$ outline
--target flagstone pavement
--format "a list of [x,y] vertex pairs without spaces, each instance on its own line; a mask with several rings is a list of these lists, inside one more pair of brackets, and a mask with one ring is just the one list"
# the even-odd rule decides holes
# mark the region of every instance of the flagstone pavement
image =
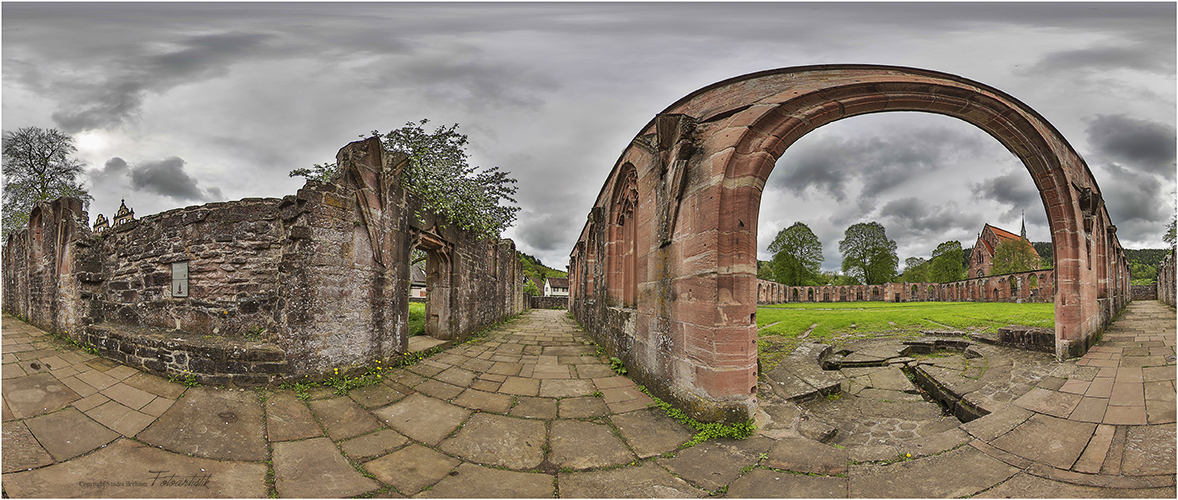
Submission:
[[379,384],[337,395],[329,388],[312,388],[302,400],[293,390],[189,387],[90,355],[12,317],[3,317],[3,492],[6,497],[656,497],[1175,497],[1175,310],[1156,302],[1133,302],[1085,357],[1061,363],[1049,378],[1004,409],[945,433],[913,442],[896,457],[872,457],[867,449],[839,449],[780,429],[743,440],[716,440],[681,449],[694,432],[660,412],[629,378],[618,376],[565,311],[532,310],[492,331],[482,341],[460,344],[406,368],[385,371]]

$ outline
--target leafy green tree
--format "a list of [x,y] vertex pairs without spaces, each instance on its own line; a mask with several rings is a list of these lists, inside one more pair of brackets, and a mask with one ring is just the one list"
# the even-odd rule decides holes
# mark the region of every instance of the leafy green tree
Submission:
[[1030,243],[1024,239],[1017,240],[1003,240],[997,245],[991,268],[990,275],[997,275],[1037,270],[1041,262],[1040,258],[1036,255]]
[[418,123],[409,122],[404,126],[384,135],[384,144],[389,150],[406,154],[410,161],[404,176],[407,187],[422,197],[425,208],[444,217],[459,228],[495,238],[515,221],[519,206],[513,206],[516,180],[497,167],[481,170],[468,164],[467,136],[457,132],[458,125],[437,128],[430,134],[422,128],[429,120],[423,119]]
[[792,286],[812,284],[816,282],[820,271],[819,267],[824,260],[821,244],[817,237],[807,225],[801,222],[796,222],[792,225],[780,231],[767,249],[774,254],[773,263],[773,274],[777,282]]
[[758,279],[764,280],[775,281],[772,263],[768,261],[762,261],[758,260],[758,273],[757,275]]
[[959,241],[953,240],[939,244],[933,253],[929,271],[929,281],[937,283],[945,283],[965,279],[965,269],[963,265],[963,251]]
[[[476,232],[485,237],[495,238],[514,223],[519,207],[515,206],[516,180],[497,167],[482,170],[468,164],[468,137],[458,132],[458,125],[438,127],[432,132],[426,132],[423,126],[429,122],[423,118],[419,123],[407,122],[405,126],[383,135],[383,144],[387,150],[406,154],[410,160],[403,177],[404,185],[421,197],[425,209],[443,217],[457,228]],[[292,177],[300,176],[325,182],[335,181],[340,174],[339,165],[329,163],[308,168],[294,169],[288,174]],[[381,136],[380,132],[373,130],[372,135]]]
[[930,262],[920,257],[910,257],[905,260],[905,269],[898,281],[910,283],[920,283],[929,282],[930,266]]
[[529,296],[537,296],[541,294],[541,293],[533,280],[529,279],[525,281],[523,289],[523,293]]
[[315,164],[310,168],[298,168],[294,169],[289,172],[289,177],[301,176],[309,180],[314,180],[325,183],[334,182],[340,173],[338,165],[333,162],[324,164]]
[[72,137],[55,129],[43,129],[36,127],[22,127],[13,132],[5,131],[2,137],[3,205],[2,229],[5,236],[27,226],[30,213],[35,203],[52,200],[64,196],[79,198],[88,206],[92,198],[77,178],[83,173],[84,162],[71,156],[77,151]]
[[843,256],[842,267],[843,273],[869,285],[888,283],[895,278],[898,259],[896,252],[897,246],[894,240],[888,240],[883,226],[877,222],[854,224],[846,230],[844,240],[839,242],[839,249]]

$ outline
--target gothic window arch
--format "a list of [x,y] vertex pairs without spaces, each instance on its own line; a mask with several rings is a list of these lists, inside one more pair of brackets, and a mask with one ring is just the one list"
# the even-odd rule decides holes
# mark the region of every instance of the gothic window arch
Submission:
[[620,173],[615,187],[611,211],[611,228],[613,233],[609,249],[611,279],[609,279],[611,293],[620,300],[623,306],[636,307],[638,278],[637,263],[637,231],[639,208],[637,181],[637,172],[633,165],[626,163]]

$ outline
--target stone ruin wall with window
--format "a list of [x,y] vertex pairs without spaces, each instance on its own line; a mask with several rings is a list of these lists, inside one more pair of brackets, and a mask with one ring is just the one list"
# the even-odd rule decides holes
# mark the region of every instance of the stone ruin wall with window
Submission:
[[821,302],[853,302],[864,301],[909,302],[941,301],[954,302],[982,302],[1053,303],[1055,270],[1038,270],[962,280],[948,283],[889,283],[881,285],[852,285],[790,286],[768,280],[758,279],[758,304]]
[[[94,345],[104,357],[161,374],[190,372],[206,383],[268,383],[285,376],[322,375],[337,367],[343,370],[402,355],[408,348],[409,254],[414,246],[426,250],[431,286],[428,302],[433,318],[426,332],[440,339],[457,341],[524,309],[520,267],[512,240],[488,240],[452,227],[422,209],[418,197],[402,188],[400,178],[407,158],[384,151],[377,139],[346,145],[336,158],[345,173],[338,183],[309,182],[295,194],[280,198],[253,198],[177,209],[111,227],[96,235],[87,225],[88,217],[79,200],[64,198],[35,206],[27,229],[11,235],[3,249],[3,309],[43,329],[60,332],[81,343]],[[173,263],[188,263],[187,297],[173,297]]]

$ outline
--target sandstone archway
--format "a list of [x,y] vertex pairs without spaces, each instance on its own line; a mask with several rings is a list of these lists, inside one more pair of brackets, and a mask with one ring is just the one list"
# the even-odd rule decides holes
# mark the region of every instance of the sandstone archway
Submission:
[[[579,278],[572,286],[571,309],[595,337],[624,360],[631,374],[662,398],[672,400],[701,420],[747,419],[755,407],[757,376],[756,309],[758,299],[756,251],[757,222],[762,191],[776,161],[792,143],[819,126],[850,116],[887,111],[913,111],[943,114],[971,123],[993,136],[1024,163],[1040,193],[1050,223],[1055,259],[1056,352],[1059,359],[1083,354],[1094,336],[1128,300],[1124,284],[1107,279],[1128,268],[1097,186],[1086,164],[1056,129],[1034,110],[1001,91],[961,77],[922,69],[863,65],[825,65],[772,70],[738,77],[705,87],[681,99],[654,118],[624,151],[606,182],[571,257],[570,267]],[[634,276],[599,275],[592,290],[587,290],[586,242],[595,239],[609,247],[621,233],[599,214],[610,213],[613,195],[622,184],[636,184],[637,233],[626,236],[635,244]],[[619,294],[622,284],[637,283],[637,301]]]

